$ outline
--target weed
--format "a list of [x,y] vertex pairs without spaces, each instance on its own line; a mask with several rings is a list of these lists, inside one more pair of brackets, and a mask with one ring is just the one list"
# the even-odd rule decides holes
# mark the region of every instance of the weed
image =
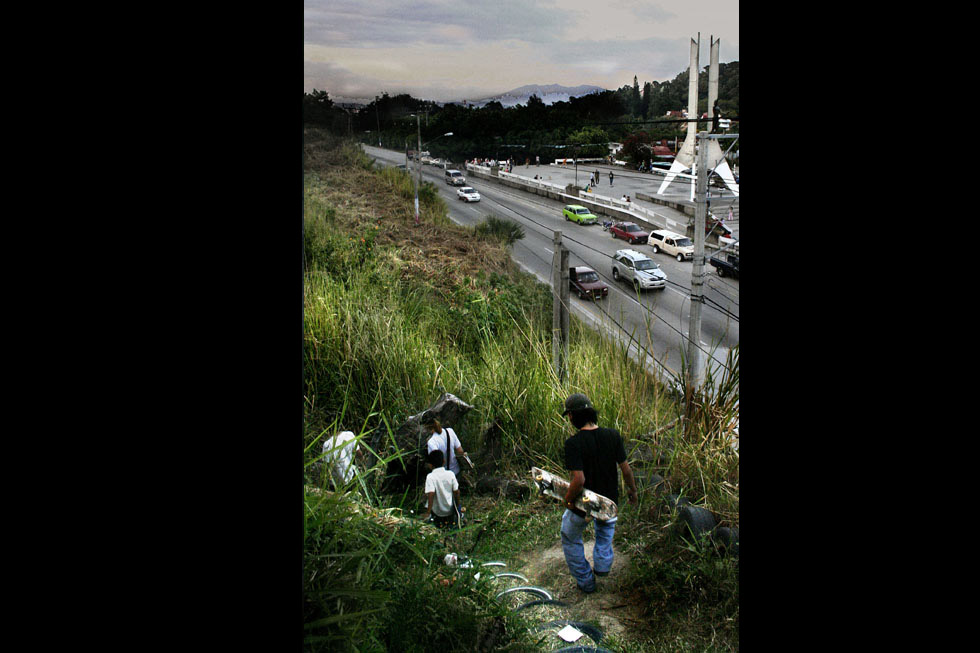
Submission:
[[517,223],[499,218],[492,214],[488,214],[483,221],[474,227],[474,232],[477,237],[487,239],[493,239],[508,245],[512,245],[518,240],[524,238],[525,234],[523,228]]
[[[392,448],[391,430],[443,392],[452,392],[476,407],[455,427],[466,446],[499,476],[525,478],[531,465],[562,471],[564,440],[572,434],[559,409],[570,392],[586,392],[597,406],[601,425],[620,429],[629,453],[642,444],[658,454],[648,468],[666,477],[670,485],[732,526],[738,522],[738,453],[730,446],[738,415],[738,348],[731,350],[726,375],[699,388],[680,388],[683,405],[618,344],[572,319],[568,383],[559,382],[551,365],[551,289],[515,269],[506,248],[521,236],[512,224],[490,215],[480,231],[452,225],[434,185],[419,188],[422,225],[414,226],[414,181],[402,170],[374,169],[358,146],[311,129],[304,143],[305,182],[304,231],[304,385],[307,480],[315,485],[321,438],[343,429],[356,431],[363,445],[377,437],[382,450],[369,452],[369,472],[358,474],[347,495],[328,493],[307,497],[304,549],[304,612],[308,650],[473,650],[474,643],[493,637],[499,650],[534,649],[517,619],[503,612],[484,586],[464,574],[453,578],[439,563],[447,543],[410,520],[380,519],[391,510],[420,504],[420,490],[393,497],[377,492],[387,462],[404,453]],[[624,506],[615,542],[631,551],[630,586],[657,613],[659,633],[648,642],[616,641],[612,650],[730,650],[738,635],[738,562],[666,536],[671,516],[651,493],[641,493],[640,506]],[[482,522],[459,532],[452,546],[477,556],[519,558],[541,548],[555,538],[562,507],[556,503],[532,501],[516,504],[502,500],[487,502]],[[656,430],[677,419],[675,427]]]

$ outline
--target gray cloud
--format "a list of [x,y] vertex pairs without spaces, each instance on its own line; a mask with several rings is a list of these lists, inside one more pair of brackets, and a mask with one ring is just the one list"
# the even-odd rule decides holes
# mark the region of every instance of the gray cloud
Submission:
[[[708,65],[708,34],[720,35],[716,24],[708,25],[685,7],[669,5],[670,11],[647,0],[610,0],[598,6],[594,0],[496,0],[492,2],[473,0],[463,5],[456,0],[305,0],[304,39],[308,54],[304,66],[304,90],[326,90],[333,96],[370,98],[385,91],[390,94],[409,93],[416,97],[444,101],[485,97],[526,84],[592,84],[614,89],[630,83],[635,74],[641,82],[669,80],[688,67],[689,39],[702,30],[701,67]],[[722,31],[722,62],[738,60],[737,0],[726,0],[725,12],[734,10],[733,33]],[[695,31],[688,33],[687,25],[695,25]]]
[[[357,74],[346,68],[332,63],[321,63],[306,61],[304,65],[304,92],[311,92],[315,89],[328,92],[331,98],[343,97],[369,100],[385,92],[391,95],[406,93],[418,98],[443,102],[478,98],[491,94],[486,88],[473,85],[463,85],[449,81],[443,83],[395,82]],[[491,92],[497,92],[510,89],[495,89]]]
[[[637,76],[641,84],[646,81],[668,81],[689,67],[689,49],[690,37],[684,36],[679,38],[650,38],[634,40],[614,39],[591,41],[579,41],[573,44],[557,44],[549,53],[553,60],[570,62],[567,67],[586,72],[592,71],[597,75],[606,75],[615,71],[622,71],[629,77],[617,85],[631,84],[633,74]],[[709,64],[708,53],[711,44],[704,37],[701,42],[700,69],[704,69]],[[727,46],[723,43],[721,62],[737,61],[737,47]],[[581,56],[582,51],[589,54],[585,57]]]
[[304,43],[340,47],[368,48],[427,43],[442,45],[491,43],[496,41],[512,39],[542,42],[552,41],[569,22],[568,14],[549,3],[529,4],[523,0],[496,0],[492,3],[475,1],[463,4],[441,0],[425,0],[409,3],[392,0],[379,0],[366,3],[360,0],[306,0],[304,15]]

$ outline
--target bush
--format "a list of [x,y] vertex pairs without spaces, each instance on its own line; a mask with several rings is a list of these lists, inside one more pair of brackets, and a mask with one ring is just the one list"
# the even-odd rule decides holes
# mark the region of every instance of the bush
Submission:
[[512,245],[518,240],[524,238],[525,232],[521,226],[513,222],[499,218],[491,214],[484,220],[474,228],[476,236],[480,238],[497,240],[508,245]]

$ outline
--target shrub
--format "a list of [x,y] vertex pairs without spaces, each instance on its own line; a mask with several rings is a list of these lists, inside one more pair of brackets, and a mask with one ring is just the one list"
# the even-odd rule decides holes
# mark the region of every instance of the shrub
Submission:
[[474,228],[476,236],[480,238],[497,240],[508,245],[512,245],[518,240],[524,238],[525,234],[523,228],[519,225],[513,222],[499,218],[491,214],[484,220]]

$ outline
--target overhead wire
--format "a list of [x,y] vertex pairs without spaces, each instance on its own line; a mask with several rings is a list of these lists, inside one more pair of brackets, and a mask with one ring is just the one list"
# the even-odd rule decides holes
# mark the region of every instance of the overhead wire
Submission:
[[[692,344],[710,358],[713,358],[710,353],[703,348],[699,343],[695,342],[687,335],[672,325],[667,319],[655,312],[652,308],[637,300],[637,305],[655,317],[664,325],[677,334],[684,340]],[[511,211],[531,222],[547,230],[547,226],[540,223],[516,210],[497,201],[496,204],[500,207]],[[566,239],[601,255],[610,258],[609,255],[586,244],[576,240],[563,234],[562,239]],[[621,328],[626,329],[600,307],[599,310],[606,314],[611,319]],[[604,278],[609,279],[604,273],[596,271],[599,276]],[[552,229],[550,234],[543,235],[553,235],[554,230]],[[575,255],[580,259],[582,258],[579,254]],[[731,314],[726,311],[723,314],[727,313],[730,317]],[[550,265],[553,263],[544,261]],[[539,256],[539,260],[544,260]],[[716,308],[713,306],[709,305],[709,307]],[[610,287],[616,287],[611,284]],[[722,364],[722,367],[728,368]]]
[[[636,300],[637,305],[654,317],[684,340],[690,343],[707,356],[720,364],[723,368],[728,369],[725,365],[716,359],[698,343],[693,341],[689,336],[672,325],[669,321],[642,302]],[[540,234],[545,237],[552,237],[555,230],[512,208],[488,196],[498,207],[511,211],[531,223],[546,230]],[[568,240],[596,253],[608,258],[613,258],[604,252],[564,234],[562,240]],[[737,321],[737,317],[719,305],[715,306],[716,302],[707,303],[702,296],[702,303],[710,308],[714,308],[723,314]],[[597,308],[624,332],[629,333],[626,328],[613,318],[610,314],[597,304]],[[554,264],[542,258],[528,246],[522,243],[535,256],[550,266]],[[596,271],[599,276],[604,278],[609,279],[604,273]],[[644,347],[644,351],[655,360],[652,354]],[[614,279],[610,287],[618,286]],[[580,259],[584,260],[580,255],[570,251]],[[630,339],[635,341],[630,333]],[[540,203],[536,203],[540,206],[545,207]],[[553,207],[547,206],[549,210]],[[637,342],[637,347],[641,346]]]
[[[539,232],[543,237],[553,237],[554,229],[540,223],[528,216],[513,208],[501,203],[497,200],[488,197],[499,207],[513,212],[532,223],[547,231]],[[570,236],[563,234],[563,238],[568,240],[596,253],[604,257],[612,258],[610,255]],[[727,316],[737,321],[739,318],[730,311],[726,309],[716,302],[712,303],[711,308],[715,308]],[[668,280],[668,282],[684,290],[690,295],[691,290],[690,288]],[[544,209],[551,210],[553,207],[545,205],[539,202],[532,202]],[[653,312],[650,308],[644,304],[640,303],[646,310]],[[605,274],[596,272],[601,276],[605,276]],[[663,319],[661,316],[654,314],[658,318]]]

